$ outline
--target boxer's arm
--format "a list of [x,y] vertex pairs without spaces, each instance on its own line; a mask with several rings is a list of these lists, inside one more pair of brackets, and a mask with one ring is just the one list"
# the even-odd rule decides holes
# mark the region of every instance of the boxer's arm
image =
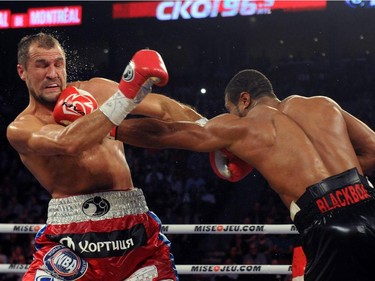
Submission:
[[7,137],[10,143],[19,153],[24,154],[49,155],[76,155],[85,150],[102,141],[114,125],[99,110],[78,119],[66,127],[58,124],[44,124],[37,117],[30,115],[24,116],[10,124],[7,129]]
[[244,136],[246,132],[241,126],[233,126],[229,119],[236,118],[226,114],[216,117],[208,121],[204,127],[194,122],[167,122],[151,118],[131,119],[123,121],[117,131],[117,139],[123,142],[134,146],[163,149],[164,148],[170,148],[183,149],[200,152],[207,152],[229,147]]
[[[183,104],[173,99],[161,94],[150,93],[143,100],[130,114],[141,115],[155,118],[167,121],[195,121],[203,117],[191,107],[189,105]],[[69,86],[74,86],[80,89],[82,89],[92,94],[100,105],[108,99],[112,94],[118,90],[118,83],[108,79],[96,77],[86,81],[78,81],[69,83]]]
[[350,139],[355,150],[359,161],[362,168],[365,174],[372,177],[375,173],[375,132],[368,126],[363,122],[358,119],[347,112],[343,110],[341,111],[346,123]]
[[207,152],[215,149],[214,139],[208,131],[202,127],[192,122],[185,121],[173,122],[168,122],[150,118],[143,118],[139,119],[129,119],[122,122],[118,128],[117,131],[116,139],[128,144],[139,147],[162,149],[167,148],[185,149],[200,152]]
[[132,112],[131,114],[142,115],[159,119],[165,121],[195,121],[199,119],[203,118],[203,116],[197,112],[190,106],[179,102],[173,99],[163,95],[157,94],[149,94]]

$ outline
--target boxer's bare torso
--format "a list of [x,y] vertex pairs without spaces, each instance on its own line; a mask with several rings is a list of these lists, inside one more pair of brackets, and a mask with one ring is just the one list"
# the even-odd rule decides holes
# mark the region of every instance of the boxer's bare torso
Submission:
[[[261,137],[261,142],[254,142],[248,138],[248,145],[249,155],[240,152],[239,146],[232,146],[232,152],[250,162],[263,174],[270,184],[280,196],[288,208],[292,200],[297,200],[304,192],[307,187],[326,178],[356,167],[361,174],[363,173],[356,154],[348,136],[346,124],[339,107],[329,99],[322,97],[307,98],[299,96],[292,96],[280,102],[272,100],[251,110],[242,122],[249,121],[249,130],[255,139]],[[253,127],[254,123],[259,125]]]
[[210,151],[225,148],[257,169],[266,179],[274,190],[278,193],[285,205],[289,207],[291,202],[298,199],[304,192],[307,187],[331,176],[355,167],[363,174],[362,168],[373,167],[374,163],[366,163],[366,153],[359,154],[365,151],[368,144],[373,150],[374,138],[371,130],[361,122],[345,112],[333,101],[324,97],[316,97],[308,98],[297,96],[292,96],[282,101],[267,96],[253,102],[250,110],[241,118],[236,105],[226,102],[227,109],[231,114],[224,114],[210,120],[204,127],[183,123],[163,123],[156,120],[141,120],[136,123],[131,120],[125,122],[120,137],[125,143],[150,147],[166,147],[186,149],[197,151]]
[[[21,160],[37,179],[51,194],[55,198],[78,194],[112,190],[125,190],[133,187],[132,179],[128,165],[125,158],[125,153],[121,142],[104,138],[103,141],[96,143],[89,148],[74,154],[55,153],[56,151],[48,148],[44,151],[40,151],[34,152],[28,148],[27,141],[32,139],[32,134],[41,131],[46,131],[50,130],[51,134],[57,134],[62,130],[61,125],[56,124],[52,116],[52,109],[43,106],[33,101],[15,120],[9,127],[8,134],[10,141],[16,148],[20,155]],[[90,92],[96,99],[99,105],[104,102],[107,98],[117,90],[117,84],[106,80],[94,79],[89,81],[70,83],[74,86]],[[17,139],[24,138],[26,143],[12,142],[13,138],[17,133]]]

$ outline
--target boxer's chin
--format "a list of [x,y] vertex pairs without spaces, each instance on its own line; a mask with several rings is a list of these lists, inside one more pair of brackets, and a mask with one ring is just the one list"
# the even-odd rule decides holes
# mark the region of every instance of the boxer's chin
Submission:
[[59,89],[59,91],[55,90],[56,91],[48,91],[44,92],[44,91],[39,95],[38,96],[35,92],[31,92],[31,94],[37,102],[45,106],[53,108],[54,107],[61,92]]

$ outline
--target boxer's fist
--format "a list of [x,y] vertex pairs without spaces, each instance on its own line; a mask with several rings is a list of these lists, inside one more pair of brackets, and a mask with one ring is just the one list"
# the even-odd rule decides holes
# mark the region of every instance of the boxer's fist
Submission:
[[92,95],[85,91],[72,86],[65,88],[61,93],[55,106],[53,112],[53,116],[56,122],[63,125],[68,125],[77,119],[94,111],[98,106],[96,101]]
[[222,149],[217,151],[211,152],[209,154],[210,161],[212,168],[216,175],[223,179],[233,182],[239,181],[249,174],[253,169],[253,167],[244,161],[240,159],[232,153],[225,149]]
[[166,85],[168,81],[168,73],[162,58],[161,57],[158,52],[151,50],[144,49],[137,52],[133,57],[125,69],[125,70],[119,83],[119,89],[128,99],[134,99],[138,104],[144,97],[144,96],[151,92],[153,84],[160,86]]
[[119,83],[119,89],[116,93],[100,106],[100,110],[114,125],[118,126],[123,120],[142,100],[147,94],[151,92],[153,84],[160,86],[165,85],[168,81],[168,73],[161,57],[156,51],[150,50],[139,50],[133,57],[126,68]]

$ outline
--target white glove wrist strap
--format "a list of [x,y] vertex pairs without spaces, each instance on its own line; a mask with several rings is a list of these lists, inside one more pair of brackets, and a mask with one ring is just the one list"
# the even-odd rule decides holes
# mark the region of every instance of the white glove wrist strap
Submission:
[[137,105],[133,100],[126,97],[119,91],[118,91],[113,95],[104,103],[100,106],[100,110],[111,122],[117,126],[121,125],[120,124],[124,119]]

